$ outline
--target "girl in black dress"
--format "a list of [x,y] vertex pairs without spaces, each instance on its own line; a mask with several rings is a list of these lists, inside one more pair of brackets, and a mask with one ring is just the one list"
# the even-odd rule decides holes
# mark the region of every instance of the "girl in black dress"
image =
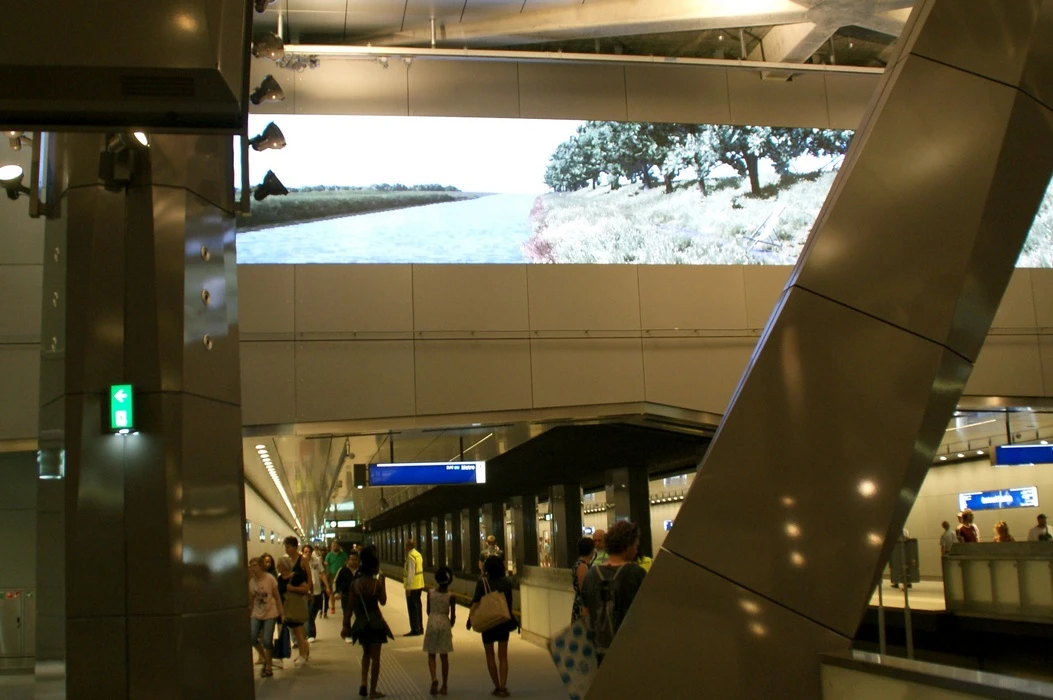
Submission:
[[[507,688],[508,666],[507,647],[511,631],[518,629],[519,625],[513,614],[510,621],[483,632],[482,636],[489,674],[495,687],[491,694],[500,697],[509,697]],[[481,578],[477,584],[472,603],[473,610],[486,593],[486,587],[488,584],[490,592],[499,591],[506,596],[509,612],[513,607],[512,584],[506,576],[504,563],[500,556],[488,556],[483,565],[483,576],[486,580],[486,586]],[[471,630],[470,614],[467,626]],[[498,647],[495,659],[495,643]]]
[[370,544],[362,550],[360,556],[360,576],[353,581],[349,594],[349,604],[354,611],[355,621],[350,630],[352,640],[362,645],[363,649],[361,686],[358,694],[363,697],[367,696],[366,686],[368,678],[369,686],[368,698],[380,698],[386,696],[376,689],[379,677],[382,645],[393,636],[381,612],[380,606],[386,605],[387,599],[385,578],[379,571],[380,563],[376,548]]

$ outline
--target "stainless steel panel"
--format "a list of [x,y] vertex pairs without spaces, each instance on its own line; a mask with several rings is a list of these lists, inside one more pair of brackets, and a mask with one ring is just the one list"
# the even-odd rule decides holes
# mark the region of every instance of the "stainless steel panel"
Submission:
[[797,75],[791,80],[780,79],[776,80],[765,79],[760,72],[736,70],[728,70],[731,124],[827,128],[830,122],[827,108],[826,89],[823,75],[815,74]]
[[728,91],[728,69],[693,66],[664,66],[626,65],[625,70],[625,80],[627,100],[627,118],[631,121],[660,122],[675,122],[695,124],[724,124],[730,122],[730,105]]
[[102,694],[108,699],[123,700],[129,696],[126,680],[128,672],[127,653],[127,618],[123,616],[102,616],[89,618],[71,617],[67,619],[67,647],[69,651],[66,661],[66,698],[95,698]]
[[333,420],[372,417],[409,416],[415,414],[413,341],[350,341],[342,342],[320,341],[300,343],[297,347],[296,365],[297,381],[296,417],[298,421]]
[[637,338],[613,339],[592,338],[580,339],[548,340],[532,339],[531,354],[534,408],[644,401],[644,382],[641,340]]
[[640,297],[636,266],[622,265],[601,266],[593,265],[533,265],[527,267],[529,298],[530,328],[535,331],[613,331],[636,330],[640,328]]
[[294,105],[296,114],[343,114],[404,116],[408,114],[408,72],[413,68],[397,58],[390,58],[386,64],[365,60],[346,60],[329,58],[323,59],[319,67],[302,73],[291,73],[284,71],[275,76],[283,86],[294,76],[297,84]]
[[0,658],[21,656],[25,653],[23,642],[24,637],[23,626],[23,591],[19,589],[0,589]]
[[756,337],[724,338],[643,338],[646,402],[723,414],[746,368],[757,341]]
[[199,615],[185,615],[179,621],[178,660],[175,665],[179,678],[180,697],[254,698],[252,657],[245,653],[246,607],[243,603],[236,608]]
[[37,593],[35,589],[23,589],[23,618],[22,622],[23,632],[23,649],[27,655],[35,654],[37,637]]
[[157,186],[174,187],[188,190],[215,206],[229,212],[234,211],[233,152],[232,139],[201,135],[177,135],[153,134],[150,141],[149,156],[149,168],[144,184]]
[[523,331],[529,330],[527,267],[522,265],[452,265],[431,264],[413,266],[413,329],[419,332],[440,331],[452,332]]
[[274,424],[295,422],[295,346],[293,342],[257,342],[241,341],[240,349],[242,421],[244,425]]
[[964,392],[974,396],[1033,396],[1042,395],[1043,385],[1042,363],[1038,335],[988,335],[982,347]]
[[41,329],[40,310],[43,269],[41,265],[8,265],[0,264],[0,343],[27,343],[38,342]]
[[625,74],[623,66],[600,66],[521,63],[519,69],[520,116],[525,118],[628,120],[626,101]]
[[[180,700],[185,697],[179,682],[180,678],[179,669],[173,660],[179,658],[181,615],[168,615],[136,616],[129,617],[127,623],[128,645],[128,678],[129,696],[136,698],[156,698],[160,700]],[[207,672],[207,668],[202,668],[202,672]]]
[[905,519],[969,371],[969,364],[939,346],[803,290],[791,289],[783,299],[777,320],[770,327],[699,470],[664,547],[841,634],[852,637],[887,548],[890,514],[897,525]]
[[408,73],[409,99],[409,115],[414,116],[496,117],[517,118],[519,113],[518,68],[515,63],[451,61],[431,61],[417,58]]
[[532,408],[530,340],[466,340],[417,340],[415,344],[415,370],[416,412],[421,415],[428,414],[471,413],[504,410],[527,409]]
[[[943,344],[974,359],[987,329],[976,325],[974,320],[994,314],[1003,291],[1002,280],[1012,269],[1053,167],[1053,114],[1011,88],[922,59],[909,58],[900,64],[879,116],[858,133],[847,166],[842,169],[805,252],[811,264],[798,268],[795,283]],[[954,187],[948,187],[940,175],[954,172]],[[903,153],[912,153],[913,167],[904,168]],[[921,271],[902,264],[904,260],[918,261]],[[888,235],[909,228],[918,235]],[[925,101],[912,97],[927,92]],[[888,280],[878,286],[872,279]]]
[[641,325],[644,329],[667,330],[725,330],[747,328],[746,298],[743,266],[642,265],[638,268]]
[[[819,698],[819,653],[848,650],[852,636],[843,636],[672,553],[660,551],[605,660],[603,669],[635,668],[642,658],[659,660],[660,671],[643,674],[637,685],[636,674],[600,672],[586,698],[626,697],[637,688],[648,688],[647,697],[684,697],[685,688],[704,688],[707,696],[726,698],[759,698],[768,697]],[[695,630],[687,644],[683,634],[670,634],[670,629]]]
[[4,369],[0,374],[0,396],[7,397],[0,404],[0,440],[35,438],[38,433],[40,358],[40,351],[38,345],[0,345],[0,364]]
[[239,331],[241,339],[252,338],[263,335],[291,339],[295,329],[294,284],[295,265],[277,264],[273,265],[238,265],[237,269]]
[[346,336],[353,332],[413,331],[413,314],[412,265],[297,265],[295,269],[295,308],[297,333],[340,333]]
[[[31,506],[15,509],[10,506],[17,504],[20,490],[16,484],[8,491],[8,483],[18,479],[7,466],[0,466],[0,479],[3,479],[5,503],[0,508],[0,533],[4,534],[4,541],[0,543],[0,560],[7,562],[0,570],[0,589],[20,589],[34,587],[36,579],[36,565],[35,558],[26,554],[35,550],[37,536],[36,529],[35,496],[21,501]],[[36,467],[34,459],[33,470],[35,476]]]

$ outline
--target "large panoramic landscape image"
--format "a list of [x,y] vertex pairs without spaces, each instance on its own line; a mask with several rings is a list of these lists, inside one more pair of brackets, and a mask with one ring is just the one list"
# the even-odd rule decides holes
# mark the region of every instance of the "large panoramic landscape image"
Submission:
[[[620,264],[794,264],[802,250],[852,139],[851,131],[617,122],[414,117],[250,116],[250,133],[262,133],[272,119],[285,135],[286,148],[250,152],[250,183],[258,185],[270,170],[290,193],[253,199],[251,216],[239,219],[237,241],[239,263],[579,263]],[[1024,267],[1053,267],[1053,186],[1048,192],[1017,265]]]

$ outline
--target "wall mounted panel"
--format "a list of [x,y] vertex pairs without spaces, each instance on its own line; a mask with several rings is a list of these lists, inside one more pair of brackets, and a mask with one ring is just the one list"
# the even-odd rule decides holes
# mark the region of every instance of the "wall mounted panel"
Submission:
[[875,91],[881,75],[841,74],[829,73],[824,76],[829,116],[829,129],[857,129],[868,104]]
[[527,267],[530,303],[530,328],[536,331],[636,330],[640,328],[640,300],[636,266],[625,265],[596,266],[588,265],[537,265]]
[[489,117],[516,118],[520,113],[517,63],[418,60],[413,63],[408,75],[409,95],[409,115],[414,116]]
[[343,342],[321,341],[298,343],[296,354],[297,393],[296,400],[296,421],[315,421],[415,415],[413,341],[402,341],[359,341]]
[[1038,337],[1034,335],[988,335],[982,347],[964,391],[965,395],[1022,396],[1034,396],[1042,387],[1042,365]]
[[1006,291],[1002,298],[992,324],[992,329],[1033,329],[1036,325],[1036,305],[1034,297],[1030,269],[1023,268],[1014,270]]
[[334,333],[412,331],[413,325],[412,266],[406,265],[297,265],[295,274],[296,296],[296,333]]
[[746,368],[757,341],[755,337],[742,338],[679,338],[643,339],[646,397],[648,402],[723,414]]
[[416,410],[419,415],[524,409],[531,409],[531,369],[529,340],[417,340],[415,344]]
[[736,124],[828,128],[830,123],[826,99],[826,87],[823,75],[813,74],[795,75],[792,80],[774,79],[765,80],[757,71],[728,71],[731,123]]
[[730,115],[727,69],[701,69],[685,66],[626,65],[625,70],[625,79],[627,98],[627,116],[630,121],[675,122],[692,124],[729,123]]
[[747,322],[744,268],[739,266],[642,265],[638,267],[641,320],[643,329],[693,329],[720,330],[748,328]]
[[39,396],[40,348],[38,344],[29,345],[0,345],[0,365],[3,369],[0,373],[0,397],[4,397],[0,404],[0,439],[16,439],[37,438],[39,427]]
[[641,340],[631,339],[597,339],[531,340],[531,356],[534,408],[593,404],[637,402],[645,399]]
[[238,265],[238,308],[239,330],[242,337],[251,337],[258,334],[286,334],[291,336],[295,329],[294,306],[294,265]]
[[752,329],[763,329],[771,316],[773,310],[785,287],[792,269],[788,266],[745,266],[743,270],[745,283],[747,318],[748,327]]
[[436,265],[414,265],[412,282],[413,302],[413,328],[417,331],[525,331],[529,329],[527,282],[527,267],[520,265]]
[[280,69],[273,61],[262,59],[250,58],[250,79],[249,90],[254,91],[261,83],[265,76],[270,75],[276,79],[284,92],[285,100],[278,102],[264,102],[258,105],[251,105],[251,112],[255,114],[295,114],[296,96],[296,83],[295,74],[291,71]]
[[404,116],[408,114],[408,66],[401,60],[392,57],[386,64],[369,60],[344,60],[331,58],[322,61],[319,67],[300,73],[283,72],[287,80],[290,75],[296,75],[295,110],[297,114],[339,114]]
[[525,118],[627,120],[627,116],[624,67],[616,65],[568,65],[532,63],[519,63],[520,116]]
[[0,342],[35,342],[39,340],[41,328],[42,266],[38,264],[26,265],[8,265],[0,264]]
[[244,425],[277,424],[294,422],[296,389],[295,374],[295,347],[293,341],[241,341],[242,418]]
[[1053,329],[1053,269],[1031,269],[1030,273],[1032,289],[1033,302],[1035,306],[1036,322],[1039,328]]

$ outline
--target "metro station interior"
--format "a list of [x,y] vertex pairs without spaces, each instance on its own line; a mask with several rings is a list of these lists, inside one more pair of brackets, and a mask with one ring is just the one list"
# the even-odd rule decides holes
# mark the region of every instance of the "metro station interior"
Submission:
[[[392,698],[426,698],[431,680],[402,595],[409,542],[420,552],[427,586],[448,566],[459,605],[451,694],[483,697],[493,685],[476,633],[462,629],[488,547],[500,549],[520,630],[509,643],[511,693],[523,698],[570,698],[552,646],[570,624],[579,541],[631,520],[650,569],[585,697],[852,698],[1053,697],[1053,544],[1043,527],[1053,488],[1053,2],[1047,0],[164,0],[27,4],[0,28],[0,186],[0,553],[0,698],[294,698],[356,693],[361,649],[341,642],[339,614],[319,619],[309,661],[262,677],[248,644],[248,559],[284,554],[281,541],[377,548],[389,596],[384,613],[395,635],[385,648],[379,686]],[[413,481],[413,464],[468,476]],[[965,511],[980,542],[952,540]]]

